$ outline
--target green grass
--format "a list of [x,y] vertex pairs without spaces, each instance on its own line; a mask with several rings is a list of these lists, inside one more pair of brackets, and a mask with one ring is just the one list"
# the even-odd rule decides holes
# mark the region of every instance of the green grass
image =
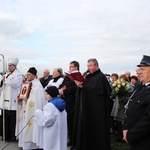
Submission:
[[127,143],[118,142],[116,141],[117,139],[117,135],[111,135],[111,150],[129,150],[129,144]]

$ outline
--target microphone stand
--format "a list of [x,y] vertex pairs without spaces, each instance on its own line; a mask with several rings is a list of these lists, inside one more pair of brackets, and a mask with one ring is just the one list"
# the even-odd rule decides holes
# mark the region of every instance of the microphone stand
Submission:
[[[4,94],[3,95],[3,109],[2,107],[3,111],[3,142],[5,142],[5,117],[4,104]],[[3,60],[1,61],[3,61],[3,65],[2,70],[3,68],[2,77],[4,74],[4,56],[5,55],[1,54],[0,55],[1,56]],[[3,91],[4,89],[4,81],[2,87],[3,87]],[[4,90],[3,92],[4,93]]]

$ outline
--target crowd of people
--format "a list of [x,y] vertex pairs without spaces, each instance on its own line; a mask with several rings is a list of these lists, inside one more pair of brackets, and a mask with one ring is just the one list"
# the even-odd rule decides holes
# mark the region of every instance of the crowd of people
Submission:
[[[37,77],[37,69],[34,67],[30,67],[24,76],[17,68],[19,58],[15,57],[10,58],[8,62],[8,72],[4,75],[2,77],[0,84],[1,93],[0,94],[0,135],[2,139],[9,142],[14,140],[18,140],[18,147],[20,147],[24,150],[36,149],[53,150],[67,150],[67,148],[79,150],[110,150],[110,134],[116,134],[118,142],[129,142],[131,150],[148,150],[150,146],[149,142],[150,138],[150,56],[144,55],[139,65],[137,64],[136,75],[131,75],[130,71],[126,71],[119,75],[118,73],[104,74],[100,69],[98,62],[95,58],[89,59],[87,62],[87,71],[81,74],[85,80],[84,82],[73,80],[66,75],[61,68],[54,68],[52,75],[50,73],[49,69],[43,69],[43,77]],[[71,61],[69,64],[69,72],[80,71],[80,66],[78,61]]]

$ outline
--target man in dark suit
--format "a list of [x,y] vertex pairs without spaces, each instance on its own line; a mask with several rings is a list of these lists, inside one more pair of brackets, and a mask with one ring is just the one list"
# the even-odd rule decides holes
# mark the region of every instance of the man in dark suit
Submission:
[[43,73],[43,77],[41,78],[40,79],[41,85],[42,83],[42,85],[44,89],[52,78],[52,74],[51,76],[50,73],[49,69],[45,69]]
[[140,67],[140,80],[142,84],[139,84],[129,99],[126,105],[125,106],[125,120],[123,126],[123,140],[124,140],[130,144],[130,150],[149,150],[150,148],[150,56],[148,56],[144,55],[139,65],[136,66]]

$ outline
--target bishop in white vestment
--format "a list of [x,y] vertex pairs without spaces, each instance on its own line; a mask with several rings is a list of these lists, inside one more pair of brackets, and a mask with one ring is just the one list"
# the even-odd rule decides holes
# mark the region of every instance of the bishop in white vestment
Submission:
[[[8,60],[8,72],[4,75],[2,77],[1,84],[0,82],[2,93],[1,91],[0,100],[0,136],[4,137],[6,138],[2,140],[8,141],[15,140],[15,135],[16,117],[16,105],[17,97],[20,91],[21,86],[23,77],[19,70],[17,69],[17,65],[19,61],[19,59],[15,57],[13,57]],[[4,124],[5,124],[5,132],[4,130],[3,125]],[[3,116],[3,111],[6,114],[4,115]],[[4,116],[4,120],[3,119]],[[4,136],[3,134],[4,133]],[[4,123],[3,122],[4,121]]]

